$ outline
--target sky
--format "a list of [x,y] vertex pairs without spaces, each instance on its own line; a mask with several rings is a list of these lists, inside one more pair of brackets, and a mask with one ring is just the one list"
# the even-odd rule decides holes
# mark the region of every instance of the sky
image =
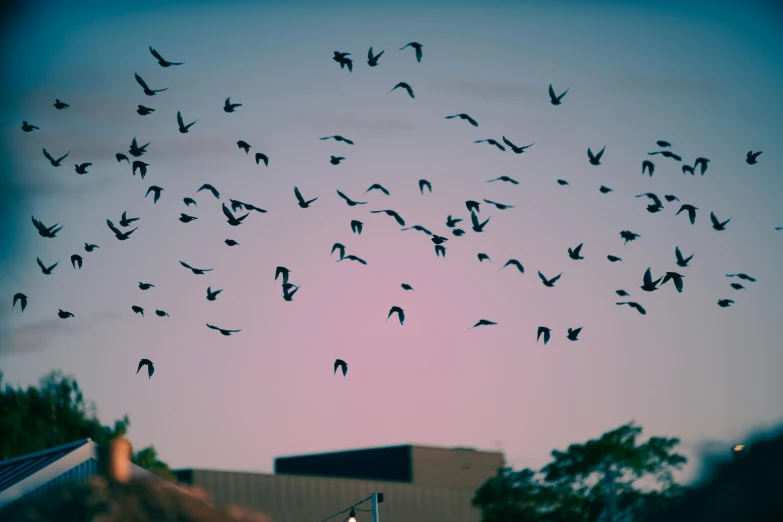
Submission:
[[[2,40],[2,170],[0,174],[0,296],[0,367],[5,382],[26,387],[54,368],[74,376],[106,425],[127,413],[134,447],[154,446],[170,466],[271,472],[276,456],[405,443],[501,450],[513,467],[541,467],[552,449],[593,438],[633,419],[649,435],[680,437],[692,474],[705,443],[733,444],[751,432],[783,423],[783,356],[778,335],[783,247],[783,181],[779,173],[783,107],[773,96],[783,89],[783,14],[770,3],[670,2],[496,2],[492,8],[469,2],[116,2],[65,7],[53,1],[16,13]],[[682,175],[680,162],[648,154],[658,140],[668,140],[687,165],[700,155],[711,159],[706,175]],[[695,226],[670,202],[658,214],[647,213],[641,193],[672,194],[698,208]],[[436,257],[430,238],[371,211],[386,209],[449,239],[446,258]],[[150,145],[141,159],[150,164],[145,180],[114,158],[135,138]],[[656,277],[675,269],[685,276],[683,294],[668,283],[653,294],[639,289],[648,266]],[[220,208],[230,197],[261,207],[237,227],[228,226]],[[492,219],[481,234],[471,231],[465,201],[485,199],[515,206],[504,211],[482,203],[479,216]],[[123,213],[141,220],[128,241],[118,242],[105,224]],[[276,265],[288,267],[299,292],[287,303],[274,274]],[[474,140],[503,137],[532,148],[519,155]],[[64,227],[54,240],[38,236],[30,217]],[[335,241],[367,262],[366,266],[329,255]],[[737,292],[724,274],[739,272],[758,278]],[[352,73],[332,61],[333,51],[350,52],[356,61]],[[445,225],[447,215],[462,218],[466,235],[456,238]],[[148,51],[149,45],[182,66],[161,68]],[[154,377],[134,373],[141,357],[155,362]],[[549,104],[548,84],[568,93],[559,107]],[[145,97],[133,74],[166,91]],[[293,187],[317,201],[308,210],[297,207]],[[9,306],[16,291],[30,297],[24,313]],[[675,246],[694,258],[686,269],[675,266]],[[195,124],[187,135],[177,132],[176,111]],[[69,157],[56,169],[43,157],[41,149]],[[590,166],[586,152],[607,146],[600,166]],[[385,52],[375,69],[365,63],[368,47]],[[540,284],[537,272],[563,276],[552,289]],[[710,227],[709,211],[730,222],[722,233]],[[165,188],[158,204],[143,196],[151,184]],[[180,266],[179,261],[215,270],[199,277]],[[535,342],[538,325],[553,329],[550,343]],[[332,374],[336,357],[348,361],[348,377]],[[421,64],[412,49],[397,50],[411,40],[424,44]],[[614,303],[629,299],[644,305],[647,316]],[[477,119],[479,128],[445,116],[463,112]],[[405,325],[386,315],[394,305],[405,309]],[[585,260],[573,261],[566,252],[581,242]],[[35,258],[58,266],[50,276],[42,275]],[[402,80],[413,87],[415,99],[391,87]],[[524,274],[501,266],[512,257],[524,264]],[[355,140],[354,146],[318,138],[337,134]],[[230,115],[221,110],[228,96],[242,106]],[[226,338],[205,323],[243,331]],[[335,190],[368,204],[349,208]],[[748,150],[763,151],[757,165],[744,163]],[[197,189],[206,182],[218,188],[221,200]],[[640,174],[645,158],[656,163],[653,177]],[[584,327],[576,343],[566,340],[567,328]],[[641,238],[624,246],[621,230],[637,232]],[[206,300],[207,286],[224,290],[213,303]],[[81,271],[69,265],[74,252],[85,258]],[[269,156],[269,167],[255,165],[254,152]],[[20,131],[22,119],[41,128],[31,134]],[[353,218],[365,223],[361,236],[349,229]],[[418,192],[421,178],[432,182],[432,194]],[[150,116],[137,115],[138,103],[156,109]],[[177,220],[182,211],[199,218],[186,225]],[[251,143],[250,156],[236,147],[237,139]],[[55,97],[71,104],[65,111],[53,108]],[[363,192],[375,182],[391,193]],[[57,309],[70,310],[76,317],[61,321]],[[347,158],[338,167],[329,163],[331,154]],[[83,177],[72,166],[92,162]],[[736,301],[729,309],[716,305],[724,297]],[[486,181],[504,175],[520,184]],[[498,324],[470,329],[481,318]],[[144,318],[131,312],[132,304],[145,308]],[[101,248],[84,253],[85,241]]]

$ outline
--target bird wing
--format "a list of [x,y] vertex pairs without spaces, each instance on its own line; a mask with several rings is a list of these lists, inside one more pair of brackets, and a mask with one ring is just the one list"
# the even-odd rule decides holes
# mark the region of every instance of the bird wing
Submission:
[[711,212],[711,218],[712,222],[715,227],[719,227],[721,224],[720,222],[713,212]]
[[[149,88],[143,79],[136,73],[135,74],[135,78],[139,85],[143,87],[145,90],[149,90]],[[134,139],[134,145],[135,143],[135,137]]]
[[294,192],[295,196],[299,203],[305,203],[305,201],[300,192],[297,186],[294,187]]
[[474,119],[471,117],[467,115],[465,115],[468,122],[472,124],[473,126],[478,127],[478,122]]
[[353,201],[343,193],[341,191],[337,190],[337,194],[347,202],[349,203]]
[[476,215],[472,210],[471,212],[471,220],[474,227],[480,227],[480,223],[477,216]]
[[221,329],[217,327],[207,323],[206,326],[211,329],[215,330],[219,330]]
[[550,97],[553,101],[557,99],[556,95],[553,88],[552,84],[550,84],[549,89],[549,93]]
[[122,232],[114,226],[113,222],[110,220],[108,219],[106,220],[107,224],[112,231],[114,233],[117,235],[122,235]]
[[183,119],[181,115],[181,111],[178,111],[177,116],[177,120],[180,128],[184,128],[185,127]]
[[150,46],[149,49],[152,55],[157,59],[162,62],[163,62],[167,61],[154,49]]
[[513,149],[517,148],[514,144],[509,141],[505,136],[502,136],[502,141],[507,145]]
[[651,270],[652,269],[648,268],[645,273],[643,277],[643,280],[644,286],[652,286],[652,279]]

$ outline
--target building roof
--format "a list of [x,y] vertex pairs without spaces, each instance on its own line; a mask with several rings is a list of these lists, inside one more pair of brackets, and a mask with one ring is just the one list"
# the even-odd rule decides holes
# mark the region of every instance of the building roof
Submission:
[[92,439],[86,438],[56,447],[13,458],[0,461],[0,492],[2,492],[33,474],[49,465],[75,450],[91,441]]

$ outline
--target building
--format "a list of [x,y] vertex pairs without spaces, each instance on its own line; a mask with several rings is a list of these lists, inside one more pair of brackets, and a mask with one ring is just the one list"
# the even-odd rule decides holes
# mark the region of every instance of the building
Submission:
[[[82,481],[99,474],[99,444],[87,438],[53,448],[18,457],[0,461],[0,509],[16,502],[43,494],[54,487],[65,483]],[[155,475],[140,467],[131,463],[131,472],[133,477],[146,477]]]
[[[384,493],[384,500],[380,507],[380,519],[386,522],[480,522],[480,512],[470,505],[475,491],[505,463],[501,453],[477,451],[469,448],[440,448],[411,445],[403,445],[310,455],[282,457],[275,460],[275,474],[186,469],[174,471],[181,482],[204,488],[218,505],[234,504],[244,508],[264,512],[275,522],[317,522],[377,492]],[[357,511],[357,522],[369,522],[371,514]],[[340,522],[347,516],[334,519]]]

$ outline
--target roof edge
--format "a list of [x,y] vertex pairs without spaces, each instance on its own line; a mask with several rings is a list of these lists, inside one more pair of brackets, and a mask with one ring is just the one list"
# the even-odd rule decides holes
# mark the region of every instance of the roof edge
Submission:
[[92,441],[92,438],[85,438],[58,446],[19,456],[3,460],[0,460],[0,466],[8,464],[12,464],[22,460],[25,460],[30,458],[43,456],[47,454],[62,451],[68,449],[74,450]]

